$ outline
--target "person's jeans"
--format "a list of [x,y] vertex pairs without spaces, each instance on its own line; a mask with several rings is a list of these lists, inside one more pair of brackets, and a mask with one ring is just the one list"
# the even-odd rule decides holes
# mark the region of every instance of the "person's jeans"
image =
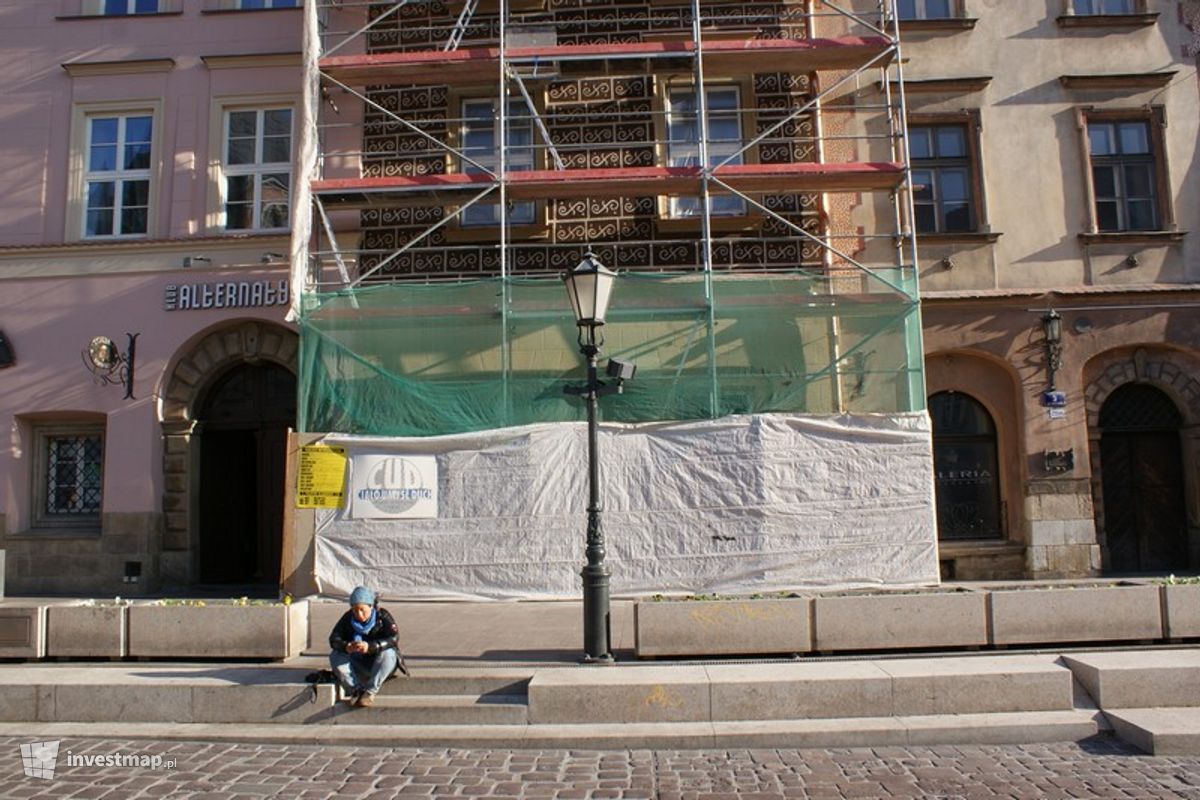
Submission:
[[395,671],[398,661],[398,651],[393,647],[373,654],[347,653],[343,651],[332,651],[330,657],[331,667],[345,691],[349,693],[358,690],[365,691],[372,695],[377,693],[385,680]]

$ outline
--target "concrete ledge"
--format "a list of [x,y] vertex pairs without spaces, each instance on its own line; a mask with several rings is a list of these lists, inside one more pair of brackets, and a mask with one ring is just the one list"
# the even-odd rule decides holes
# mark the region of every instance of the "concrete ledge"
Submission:
[[[1190,649],[1080,654],[1063,656],[1063,660],[1099,706],[1106,711],[1114,709],[1184,706],[1200,706],[1200,650]],[[1200,721],[1200,707],[1195,715]]]
[[47,637],[46,656],[54,657],[121,658],[127,656],[127,608],[123,606],[100,606],[65,605],[49,607],[47,611]]
[[711,689],[712,720],[795,719],[891,715],[892,680],[876,664],[867,662],[842,662],[837,664],[813,663],[748,666],[722,665],[707,668]]
[[253,658],[280,660],[299,655],[307,644],[307,601],[298,601],[287,606],[281,604],[240,606],[228,604],[216,604],[201,606],[179,605],[133,605],[128,610],[128,653],[131,657],[228,659]]
[[45,606],[35,605],[28,606],[14,605],[2,605],[0,609],[0,658],[12,658],[37,659],[45,656]]
[[1200,585],[1171,585],[1162,587],[1162,598],[1166,622],[1166,637],[1173,639],[1200,637]]
[[806,653],[812,650],[810,630],[810,601],[807,597],[769,600],[727,601],[683,601],[639,602],[635,607],[635,649],[637,657],[747,654]]
[[1004,591],[990,591],[992,643],[997,645],[1091,641],[1133,641],[1161,639],[1163,633],[1159,586],[1108,586]]
[[334,686],[330,684],[317,685],[315,696],[310,686],[293,684],[271,685],[211,686],[196,686],[191,688],[191,720],[200,723],[235,723],[252,724],[311,723],[329,721],[332,717],[331,708],[334,703]]
[[709,679],[704,668],[687,666],[669,667],[597,667],[592,668],[544,670],[536,672],[528,685],[529,722],[533,724],[608,722],[661,722],[710,721],[712,713]]
[[77,684],[39,687],[38,722],[78,721],[83,722],[164,722],[187,723],[194,721],[192,710],[192,687],[187,685],[158,684],[137,686]]
[[529,717],[531,724],[574,724],[629,721],[651,723],[756,720],[783,720],[1064,711],[1074,709],[1072,672],[1051,656],[1030,655],[767,664],[540,670],[529,683]]
[[0,689],[0,721],[7,722],[15,722],[32,721],[38,719],[37,710],[37,691],[35,686],[29,685],[2,685]]
[[1128,709],[1105,712],[1117,736],[1151,755],[1200,756],[1200,708],[1180,708]]
[[879,669],[891,679],[892,713],[898,716],[1065,711],[1073,709],[1073,674],[1053,656],[1031,655],[1027,656],[987,656],[946,659],[901,659],[877,662]]
[[888,593],[853,596],[814,598],[814,649],[821,651],[874,650],[919,648],[984,646],[988,645],[986,595],[982,593],[960,592],[930,592],[911,594]]

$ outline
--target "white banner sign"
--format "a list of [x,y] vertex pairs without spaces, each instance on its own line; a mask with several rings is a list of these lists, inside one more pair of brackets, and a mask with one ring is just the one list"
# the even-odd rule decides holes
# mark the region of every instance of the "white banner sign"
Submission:
[[353,490],[351,516],[358,519],[432,519],[438,517],[438,480],[437,459],[432,456],[377,455],[358,455],[353,458],[352,477]]
[[[925,585],[939,582],[930,421],[923,411],[910,414],[822,416],[766,415],[684,423],[603,424],[600,435],[605,537],[614,595],[631,596],[660,592],[741,593],[883,585]],[[345,593],[362,583],[392,599],[577,598],[586,545],[587,505],[587,424],[550,423],[456,435],[394,439],[330,434],[321,443],[345,448],[353,468],[354,507],[316,509],[316,573],[324,592]],[[396,520],[364,505],[377,489],[417,487],[417,481],[388,477],[416,470],[399,464],[436,458],[438,466],[437,518]]]

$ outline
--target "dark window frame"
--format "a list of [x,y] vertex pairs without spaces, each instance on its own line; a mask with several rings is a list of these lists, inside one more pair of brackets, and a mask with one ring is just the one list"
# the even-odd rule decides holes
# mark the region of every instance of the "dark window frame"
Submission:
[[[1138,235],[1175,232],[1177,228],[1171,196],[1169,169],[1166,158],[1167,151],[1164,131],[1166,123],[1165,110],[1161,105],[1147,108],[1127,109],[1099,109],[1088,107],[1078,109],[1077,121],[1081,142],[1087,211],[1086,235]],[[1130,228],[1127,224],[1115,229],[1100,227],[1100,216],[1097,205],[1098,201],[1093,171],[1097,157],[1093,156],[1090,139],[1090,129],[1093,124],[1113,124],[1140,120],[1147,124],[1148,143],[1151,151],[1148,157],[1132,159],[1138,163],[1147,163],[1153,158],[1155,228]],[[1100,166],[1114,166],[1122,162],[1114,156],[1100,156]]]
[[[910,169],[962,166],[967,170],[970,225],[966,230],[944,230],[940,224],[939,229],[922,231],[917,228],[917,218],[912,219],[912,227],[917,236],[951,237],[958,236],[989,235],[991,231],[987,205],[982,164],[981,129],[981,116],[978,109],[970,109],[961,112],[941,114],[910,114],[907,120],[910,140],[912,129],[959,127],[963,129],[966,151],[966,156],[947,159],[936,158],[916,160],[910,156]],[[914,187],[914,206],[925,204],[917,201]]]

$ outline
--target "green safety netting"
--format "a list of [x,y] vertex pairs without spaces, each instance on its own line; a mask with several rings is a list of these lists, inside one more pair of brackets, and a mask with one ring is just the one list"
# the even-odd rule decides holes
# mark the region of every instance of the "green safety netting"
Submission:
[[[911,270],[894,269],[842,273],[700,274],[676,275],[624,273],[618,278],[604,331],[604,354],[636,362],[639,371],[623,392],[602,400],[603,420],[632,422],[709,419],[731,414],[766,413],[904,412],[924,408],[919,306]],[[581,399],[565,397],[563,387],[583,380],[584,366],[565,292],[558,278],[493,279],[427,284],[397,282],[304,296],[301,318],[301,430],[394,436],[426,436],[586,418]]]

